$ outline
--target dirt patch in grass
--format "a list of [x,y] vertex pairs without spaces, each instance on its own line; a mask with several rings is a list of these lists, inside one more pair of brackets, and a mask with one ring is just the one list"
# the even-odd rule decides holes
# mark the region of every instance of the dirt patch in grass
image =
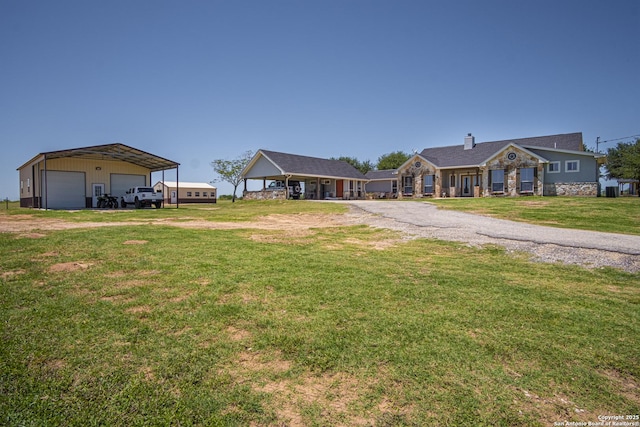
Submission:
[[29,232],[31,233],[23,233],[18,236],[21,238],[26,238],[33,239],[37,239],[46,237],[46,234],[39,233],[33,232]]
[[152,310],[150,306],[145,305],[141,306],[138,306],[132,307],[124,311],[131,314],[146,314],[151,313]]
[[538,419],[552,425],[557,422],[571,421],[574,422],[586,422],[594,420],[594,414],[587,411],[581,408],[567,397],[561,394],[550,396],[540,396],[528,390],[517,388],[516,395],[521,395],[521,400],[515,400],[514,403],[520,405],[523,413],[536,414]]
[[142,245],[148,243],[148,241],[146,240],[128,240],[124,242],[123,243],[123,244],[128,245]]
[[19,269],[17,270],[8,271],[2,272],[0,274],[0,278],[5,279],[5,280],[21,274],[25,274],[25,270]]
[[[365,381],[347,373],[341,372],[317,374],[309,372],[294,375],[290,375],[294,367],[293,363],[283,359],[280,352],[254,352],[249,350],[240,353],[230,366],[220,372],[220,374],[230,375],[236,383],[250,383],[253,390],[269,395],[278,420],[276,425],[285,425],[293,427],[304,426],[309,424],[305,414],[322,411],[322,419],[328,425],[348,425],[359,426],[372,425],[388,416],[398,415],[394,404],[385,398],[372,405],[368,400],[378,380]],[[244,337],[246,333],[231,326],[227,332]],[[229,407],[226,412],[235,412],[237,408]],[[404,412],[401,416],[410,418],[410,414]]]
[[307,230],[313,228],[337,227],[345,225],[345,221],[342,215],[336,214],[303,214],[271,214],[252,221],[240,222],[221,222],[193,219],[187,217],[177,218],[162,218],[145,221],[99,222],[73,222],[52,218],[37,218],[30,215],[6,215],[0,216],[0,232],[42,234],[34,230],[59,230],[116,226],[125,226],[147,224],[160,224],[184,228],[203,229],[252,229],[275,230]]
[[71,262],[68,262],[55,264],[49,267],[48,272],[72,272],[76,271],[85,270],[95,264],[90,263],[75,261]]
[[288,233],[258,234],[251,234],[250,240],[262,243],[272,243],[295,244],[300,244],[305,243],[307,238],[308,238],[318,233],[308,229],[294,229],[287,232]]
[[241,342],[249,340],[252,336],[252,335],[249,331],[242,329],[237,328],[233,326],[229,326],[226,330],[227,333],[232,341],[237,342]]
[[615,384],[618,393],[627,399],[635,403],[637,407],[640,407],[640,385],[636,379],[630,376],[626,376],[618,371],[614,370],[606,370],[599,373]]

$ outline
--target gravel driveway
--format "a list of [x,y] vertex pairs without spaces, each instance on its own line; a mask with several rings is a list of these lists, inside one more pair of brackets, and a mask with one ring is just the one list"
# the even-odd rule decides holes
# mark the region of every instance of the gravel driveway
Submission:
[[509,251],[531,252],[535,261],[548,262],[560,262],[591,267],[599,267],[610,266],[630,272],[640,272],[640,236],[565,229],[534,225],[448,210],[440,210],[433,204],[425,202],[346,201],[352,207],[350,215],[353,222],[363,222],[372,226],[400,231],[410,238],[433,238],[467,243],[474,246],[493,244],[503,246]]

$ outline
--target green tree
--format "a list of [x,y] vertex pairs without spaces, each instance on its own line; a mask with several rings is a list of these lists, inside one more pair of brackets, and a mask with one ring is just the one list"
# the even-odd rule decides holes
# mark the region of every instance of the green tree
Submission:
[[635,179],[640,180],[640,139],[636,139],[636,142],[624,142],[618,143],[616,147],[608,149],[607,158],[607,174],[609,178],[624,179]]
[[378,158],[377,169],[380,170],[396,169],[408,160],[411,156],[410,154],[400,151],[396,151],[391,153],[385,154]]
[[241,174],[243,170],[248,164],[253,157],[253,153],[249,150],[244,153],[235,159],[231,160],[221,159],[212,160],[211,165],[218,177],[215,181],[222,181],[230,183],[234,188],[232,196],[232,202],[235,202],[237,187],[242,182],[243,178]]
[[374,169],[374,166],[371,161],[367,160],[361,162],[361,161],[354,157],[343,156],[336,158],[330,158],[330,160],[337,160],[344,161],[348,163],[357,169],[362,173],[365,174],[369,171]]

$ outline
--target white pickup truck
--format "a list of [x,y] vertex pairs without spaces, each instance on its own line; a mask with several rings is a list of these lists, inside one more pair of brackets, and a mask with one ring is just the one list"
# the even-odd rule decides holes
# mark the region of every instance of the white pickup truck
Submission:
[[160,208],[162,206],[163,196],[163,192],[157,192],[151,187],[133,187],[126,191],[125,195],[121,199],[121,207],[126,208],[127,205],[134,205],[136,208],[149,207],[153,204],[156,208]]

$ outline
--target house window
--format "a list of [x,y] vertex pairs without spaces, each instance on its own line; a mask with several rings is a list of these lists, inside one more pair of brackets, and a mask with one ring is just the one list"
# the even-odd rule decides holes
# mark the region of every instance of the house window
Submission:
[[207,197],[207,192],[203,192],[203,197]]
[[393,180],[392,183],[392,193],[396,194],[397,192],[398,183],[397,180]]
[[450,176],[450,187],[455,187],[456,183],[456,178],[455,180],[456,176],[453,174],[451,175]]
[[520,171],[520,192],[524,193],[529,192],[533,192],[534,186],[534,168],[521,168]]
[[549,173],[559,173],[560,171],[560,162],[558,161],[553,161],[555,162],[550,162],[547,167],[548,174]]
[[492,192],[504,192],[504,170],[500,169],[501,170],[491,170],[491,176],[490,174],[491,182],[491,186]]
[[411,176],[404,176],[403,179],[403,184],[404,190],[403,190],[405,194],[412,194],[413,192],[413,177]]
[[565,171],[568,172],[579,172],[580,168],[579,169],[580,164],[579,160],[570,160],[565,162]]
[[434,190],[434,175],[427,175],[425,176],[424,177],[424,193],[427,194],[433,194]]
[[200,192],[195,192],[195,197],[199,197],[200,196]]
[[187,192],[187,197],[191,197],[192,196],[192,192]]

